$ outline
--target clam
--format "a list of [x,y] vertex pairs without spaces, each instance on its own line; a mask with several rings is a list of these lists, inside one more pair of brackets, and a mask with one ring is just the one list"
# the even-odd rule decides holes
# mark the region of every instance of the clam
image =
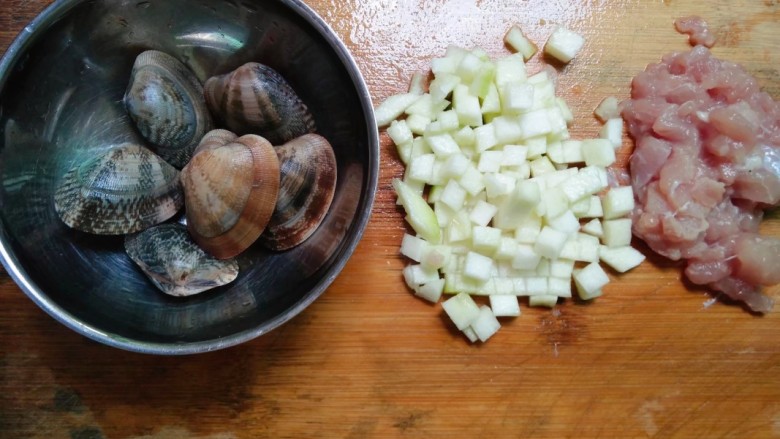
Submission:
[[286,250],[300,244],[310,237],[319,226],[328,211],[334,196],[337,176],[337,169],[335,155],[329,142],[318,134],[307,134],[275,148],[280,162],[280,189],[274,212],[261,240],[263,245],[273,250]]
[[137,232],[169,219],[183,206],[184,199],[178,171],[158,156],[143,146],[127,143],[111,149],[76,166],[66,173],[54,194],[54,207],[63,222],[72,228],[89,233],[105,235],[117,235]]
[[231,258],[242,252],[257,240],[267,225],[277,200],[280,179],[278,158],[272,145],[265,139],[256,135],[235,136],[222,130],[206,134],[200,148],[183,170],[181,177],[185,195],[187,226],[195,242],[212,255],[220,259]]
[[177,168],[183,167],[190,159],[195,148],[204,134],[210,130],[212,125],[211,117],[204,99],[202,86],[196,77],[186,66],[170,55],[154,50],[142,52],[136,59],[131,74],[131,79],[125,94],[124,100],[127,111],[140,133],[154,148],[157,153]]
[[137,234],[129,235],[125,238],[125,248],[128,255],[142,270],[155,286],[168,295],[181,297],[189,296],[230,283],[238,276],[239,267],[235,260],[219,260],[205,253],[190,237],[185,226],[178,224],[163,224],[145,230]]
[[229,73],[209,78],[204,85],[205,98],[208,106],[217,119],[221,120],[225,127],[239,135],[251,133],[263,136],[273,144],[278,145],[307,133],[315,132],[315,123],[307,107],[284,78],[275,70],[262,64],[250,62]]

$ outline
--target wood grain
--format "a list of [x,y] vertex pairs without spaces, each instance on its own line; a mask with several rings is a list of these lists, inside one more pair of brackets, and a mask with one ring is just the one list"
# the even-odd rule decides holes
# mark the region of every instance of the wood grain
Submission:
[[[140,438],[461,437],[680,437],[780,437],[780,318],[777,311],[759,318],[737,306],[719,303],[704,307],[709,298],[704,291],[681,282],[680,267],[651,255],[643,266],[608,285],[604,296],[588,306],[570,301],[552,311],[524,308],[522,317],[507,321],[498,334],[485,345],[469,345],[443,318],[441,308],[418,301],[405,289],[399,273],[405,263],[397,254],[405,227],[390,188],[390,180],[403,172],[387,136],[382,134],[381,178],[372,219],[358,250],[325,295],[290,323],[255,341],[225,351],[185,358],[161,358],[133,354],[98,345],[64,328],[37,308],[4,273],[0,283],[0,437]],[[533,40],[541,43],[556,24],[565,24],[588,38],[581,56],[560,71],[560,91],[575,110],[574,136],[593,136],[599,129],[590,112],[605,95],[627,96],[631,77],[666,52],[687,49],[686,39],[673,31],[673,18],[696,13],[706,18],[720,39],[714,54],[744,64],[775,98],[780,98],[780,4],[774,0],[652,1],[439,0],[430,2],[412,1],[308,0],[309,4],[332,26],[354,54],[376,102],[405,89],[413,71],[426,71],[430,58],[441,55],[448,44],[482,47],[495,56],[507,53],[501,38],[510,24],[519,23]],[[50,2],[45,0],[0,2],[0,48],[5,48],[29,20]],[[780,221],[773,219],[764,225],[764,232],[780,236]],[[541,59],[532,60],[532,70],[542,67]],[[777,287],[769,292],[780,300]]]

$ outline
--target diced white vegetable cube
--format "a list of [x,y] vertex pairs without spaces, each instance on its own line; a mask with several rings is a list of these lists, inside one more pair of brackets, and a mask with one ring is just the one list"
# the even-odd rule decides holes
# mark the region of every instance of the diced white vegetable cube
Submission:
[[487,197],[492,200],[511,193],[515,189],[516,180],[512,177],[503,173],[490,173],[484,175],[483,180],[485,187]]
[[463,57],[457,69],[457,73],[461,78],[463,82],[470,82],[473,80],[483,67],[483,60],[474,54],[472,53],[466,53]]
[[502,145],[511,144],[520,141],[524,136],[518,117],[508,116],[499,116],[494,118],[491,122],[493,126],[497,143]]
[[447,156],[461,152],[460,148],[451,135],[447,133],[426,137],[426,139],[430,147],[437,156]]
[[434,100],[430,94],[423,94],[413,103],[407,107],[404,111],[407,115],[417,115],[426,117],[432,120],[434,119],[436,113],[434,104]]
[[572,297],[571,284],[571,277],[562,278],[554,277],[548,277],[548,290],[549,294],[554,295],[558,297],[568,298]]
[[565,163],[577,163],[584,162],[584,159],[582,151],[582,141],[578,140],[566,140],[561,142],[563,157]]
[[603,99],[597,107],[594,112],[595,115],[600,121],[605,122],[610,119],[619,118],[620,114],[618,106],[619,102],[617,98],[613,96],[610,96]]
[[607,247],[620,247],[630,245],[632,234],[631,229],[632,223],[630,218],[622,218],[620,219],[607,220],[602,223],[602,226],[604,231],[602,241]]
[[503,87],[499,90],[501,98],[502,105],[504,112],[519,114],[533,109],[535,88],[533,85],[526,82],[510,82],[503,85]]
[[440,201],[449,207],[455,210],[461,209],[465,202],[467,194],[465,190],[454,180],[449,180],[439,198]]
[[551,275],[550,272],[551,259],[545,258],[543,257],[534,271],[536,275],[545,277],[549,277]]
[[500,168],[503,155],[503,151],[484,151],[480,156],[479,161],[477,166],[479,171],[485,173],[493,173],[498,172]]
[[474,127],[482,125],[482,115],[480,102],[478,97],[470,94],[467,86],[458,83],[453,91],[453,105],[454,109],[458,115],[460,125],[466,125]]
[[580,230],[580,223],[571,210],[567,210],[562,214],[557,216],[547,221],[548,226],[569,236]]
[[515,239],[520,243],[529,244],[533,244],[536,240],[541,230],[542,225],[542,221],[541,217],[535,214],[528,214],[519,222],[515,230]]
[[412,142],[414,137],[412,132],[409,128],[405,120],[394,120],[386,130],[389,136],[396,145]]
[[500,324],[490,308],[485,305],[480,307],[479,315],[476,320],[471,325],[475,333],[480,341],[484,342],[496,333],[500,328]]
[[470,240],[471,236],[472,225],[465,210],[457,210],[447,227],[447,240],[450,244],[466,240]]
[[420,98],[419,95],[412,93],[405,93],[391,96],[381,103],[374,111],[376,122],[378,127],[383,127],[388,125],[394,120],[401,116],[407,108]]
[[533,247],[534,252],[541,256],[553,259],[558,257],[564,245],[568,238],[568,234],[565,233],[544,225]]
[[469,167],[471,162],[465,155],[461,154],[455,154],[448,156],[443,167],[442,171],[445,176],[451,178],[458,178],[464,174]]
[[468,327],[479,317],[480,311],[479,307],[469,295],[465,293],[460,293],[441,303],[446,314],[447,314],[459,330],[463,330],[464,328]]
[[580,254],[580,241],[575,237],[567,240],[562,249],[559,255],[559,259],[579,260]]
[[461,176],[458,181],[460,184],[470,195],[475,196],[483,190],[485,189],[482,175],[474,165],[470,165],[467,169]]
[[586,233],[593,236],[600,238],[603,236],[604,231],[600,219],[595,218],[590,221],[581,227],[582,232]]
[[443,131],[456,131],[459,127],[459,119],[457,113],[453,110],[441,111],[443,112],[438,113],[437,122],[439,122]]
[[405,256],[417,262],[421,262],[425,253],[431,245],[422,239],[405,233],[403,237],[400,252]]
[[408,170],[408,178],[422,182],[430,182],[433,172],[433,167],[435,160],[435,154],[424,154],[420,156],[413,158],[410,162]]
[[517,269],[530,270],[534,270],[538,265],[541,259],[541,255],[534,251],[534,249],[531,245],[525,244],[518,244],[514,258],[512,260],[512,267]]
[[451,247],[447,245],[436,245],[434,246],[429,246],[427,250],[423,254],[420,264],[427,268],[439,269],[446,265],[451,256]]
[[409,87],[407,92],[414,94],[421,95],[425,93],[425,85],[427,78],[427,74],[420,72],[414,72],[411,77]]
[[567,124],[571,124],[574,120],[574,116],[570,108],[566,102],[562,97],[556,97],[556,102]]
[[407,285],[414,289],[426,283],[439,279],[439,274],[437,269],[428,268],[418,264],[410,264],[403,269],[403,275]]
[[551,219],[556,218],[569,210],[569,202],[564,193],[558,188],[553,187],[553,188],[547,190],[544,197],[541,201],[545,204],[544,217],[549,221]]
[[547,277],[537,276],[532,277],[526,277],[526,291],[529,296],[544,295],[549,294],[549,286]]
[[614,148],[609,140],[605,139],[588,139],[583,141],[582,142],[582,151],[583,157],[587,166],[607,167],[613,164],[616,159]]
[[580,298],[584,300],[589,300],[598,296],[601,295],[602,288],[609,282],[609,278],[597,261],[588,265],[582,269],[575,272],[573,276]]
[[415,295],[433,303],[437,303],[440,299],[443,292],[445,280],[443,279],[438,279],[422,285],[415,291]]
[[513,25],[505,35],[503,41],[523,56],[523,59],[527,61],[529,59],[537,52],[537,46],[526,37],[517,25]]
[[539,204],[541,195],[537,182],[530,180],[521,180],[516,183],[514,191],[505,197],[506,198],[497,205],[498,211],[493,221],[495,227],[506,229],[516,229],[529,214],[530,211]]
[[432,173],[430,180],[426,183],[435,187],[439,187],[447,183],[449,179],[444,173],[444,159],[438,158],[434,161]]
[[410,131],[414,134],[420,135],[424,134],[427,126],[431,123],[431,119],[429,117],[422,115],[415,114],[408,116],[405,120],[406,124]]
[[451,74],[437,74],[436,76],[429,85],[429,93],[433,102],[440,102],[446,100],[448,96],[452,93],[461,80],[457,75]]
[[599,258],[599,242],[598,238],[582,233],[578,233],[577,238],[579,245],[579,254],[574,260],[588,262],[598,262]]
[[526,81],[527,77],[526,67],[522,55],[517,55],[515,54],[498,59],[495,64],[496,68],[495,82],[499,89],[500,90],[506,84]]
[[483,99],[487,96],[490,90],[491,86],[494,86],[495,66],[492,62],[483,62],[482,66],[472,81],[469,88],[470,94],[471,94]]
[[474,226],[472,230],[472,248],[479,253],[486,255],[493,255],[499,246],[501,241],[501,230],[493,227],[485,226]]
[[475,139],[475,147],[478,152],[482,152],[495,147],[498,143],[494,127],[492,123],[488,123],[474,129]]
[[528,147],[523,145],[510,145],[512,144],[503,146],[503,156],[501,161],[501,165],[505,167],[521,165],[526,161],[528,151]]
[[563,138],[568,138],[567,123],[563,113],[562,113],[561,109],[556,106],[547,108],[547,113],[550,124],[552,128],[551,133],[567,133],[556,140],[563,140]]
[[601,138],[609,140],[612,145],[615,149],[619,148],[622,144],[623,122],[623,118],[616,118],[608,119],[600,131],[599,135]]
[[556,170],[554,166],[547,156],[542,156],[530,162],[531,174],[534,178],[545,174],[555,172]]
[[490,84],[487,93],[482,102],[481,110],[483,114],[496,114],[501,112],[501,102],[500,95],[498,89],[495,84]]
[[590,201],[588,209],[584,214],[580,215],[580,218],[599,218],[603,217],[603,210],[601,200],[598,196],[594,195],[590,197]]
[[437,76],[444,74],[456,74],[458,66],[462,57],[444,56],[445,57],[435,58],[431,59],[431,71]]
[[534,307],[541,307],[554,308],[557,303],[558,297],[554,295],[534,295],[529,297],[529,306]]
[[[489,296],[490,306],[493,312],[496,317],[514,317],[519,316],[521,312],[517,296],[508,294],[501,294],[499,295],[493,295]],[[511,279],[506,279],[508,280],[512,283]]]
[[611,188],[609,190],[602,199],[603,218],[608,220],[618,218],[626,215],[633,210],[635,204],[633,190],[631,186],[620,186]]
[[544,52],[564,63],[567,63],[573,59],[581,49],[585,41],[582,36],[568,29],[558,26],[553,32],[548,39],[544,47]]
[[570,279],[573,272],[575,260],[564,259],[558,258],[560,259],[551,260],[550,265],[550,276],[559,278]]
[[639,265],[645,260],[645,256],[634,248],[629,246],[619,247],[611,247],[601,246],[599,250],[599,254],[601,261],[608,265],[617,271],[623,273]]
[[478,200],[477,202],[471,210],[469,214],[469,219],[475,224],[482,226],[487,226],[490,222],[498,210],[496,206],[492,204],[482,200]]
[[470,148],[475,145],[476,139],[473,129],[469,126],[464,126],[454,133],[453,137],[458,144],[462,148]]
[[538,158],[546,153],[547,149],[547,140],[545,136],[539,136],[534,138],[526,139],[524,142],[528,149],[527,156],[527,160],[532,160]]
[[[577,218],[582,218],[586,216],[590,212],[591,208],[591,197],[585,197],[573,203],[571,203],[570,208]],[[600,199],[598,202],[600,203]]]
[[520,125],[523,133],[526,138],[530,138],[549,134],[552,130],[552,126],[549,119],[546,109],[539,109],[525,113],[519,116]]
[[553,142],[547,146],[547,156],[550,160],[552,162],[557,165],[560,164],[566,164],[565,158],[563,153],[562,142]]
[[494,255],[494,259],[501,261],[505,260],[510,261],[514,258],[517,253],[519,243],[514,239],[510,237],[502,236],[497,250]]
[[[449,225],[456,214],[456,210],[455,210],[441,202],[439,199],[436,199],[433,205],[433,209],[438,223],[441,229]],[[438,186],[429,193],[429,201],[431,201],[431,194],[438,195],[438,197],[436,198],[440,198],[440,194],[444,191],[442,186]]]
[[493,260],[490,258],[476,252],[471,251],[466,256],[464,264],[463,274],[468,277],[475,280],[484,281],[488,280],[490,277],[490,273],[493,268]]
[[561,183],[560,187],[566,195],[570,202],[575,202],[586,196],[593,195],[606,187],[606,183],[602,180],[602,170],[594,166],[588,166],[579,169],[578,174]]
[[396,145],[399,158],[407,167],[412,157],[413,142],[409,142],[405,143]]

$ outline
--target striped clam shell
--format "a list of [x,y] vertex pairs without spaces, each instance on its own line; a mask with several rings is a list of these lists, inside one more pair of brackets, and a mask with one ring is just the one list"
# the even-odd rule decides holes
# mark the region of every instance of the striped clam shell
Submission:
[[184,199],[178,171],[158,156],[143,146],[127,143],[111,149],[76,166],[66,173],[54,195],[54,207],[63,222],[70,227],[85,232],[103,235],[118,235],[137,232],[169,219],[183,206]]
[[212,255],[220,259],[231,258],[241,253],[254,243],[264,230],[274,209],[279,189],[279,162],[272,145],[265,139],[256,135],[237,136],[224,130],[215,130],[205,136],[201,147],[182,171],[182,182],[185,195],[187,226],[195,242]]
[[156,152],[175,167],[182,168],[188,161],[203,135],[211,129],[212,121],[203,96],[203,88],[193,73],[183,64],[173,57],[160,51],[150,50],[142,53],[136,58],[124,99],[127,111],[141,135],[149,142]]
[[125,238],[125,248],[128,255],[160,290],[166,294],[179,297],[189,296],[230,283],[238,277],[239,267],[235,259],[219,260],[207,254],[191,239],[185,226],[180,224],[163,224],[145,230],[137,234],[129,235]]
[[275,145],[279,145],[302,135],[316,131],[314,120],[307,107],[284,78],[275,70],[261,63],[250,62],[229,73],[209,78],[204,85],[205,99],[214,116],[223,123],[225,127],[238,134],[259,134]]
[[306,134],[275,148],[280,164],[280,190],[275,210],[267,227],[261,238],[261,243],[266,247],[276,251],[286,250],[301,244],[315,232],[327,214],[334,196],[337,178],[337,166],[334,152],[329,142],[322,136],[315,134]]

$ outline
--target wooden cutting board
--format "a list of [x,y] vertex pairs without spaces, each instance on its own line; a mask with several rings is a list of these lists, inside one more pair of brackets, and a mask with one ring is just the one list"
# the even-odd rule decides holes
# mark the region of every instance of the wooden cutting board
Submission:
[[[398,248],[405,227],[389,182],[403,172],[388,136],[381,134],[381,175],[372,220],[353,258],[323,297],[291,322],[260,339],[229,350],[186,358],[161,358],[133,354],[98,345],[64,328],[37,308],[3,272],[0,283],[0,437],[143,438],[285,438],[450,437],[454,438],[587,437],[780,437],[780,309],[760,318],[737,306],[711,302],[705,291],[682,282],[680,267],[648,253],[648,262],[627,275],[614,276],[603,297],[588,305],[568,301],[554,310],[524,308],[522,316],[504,322],[502,329],[486,344],[469,345],[448,323],[440,308],[415,299],[402,283]],[[479,46],[496,56],[508,53],[501,40],[510,25],[518,23],[540,46],[555,25],[562,24],[585,35],[588,42],[575,61],[560,70],[559,90],[575,111],[574,137],[594,136],[599,128],[591,112],[604,96],[627,97],[632,76],[669,51],[687,49],[687,39],[673,31],[673,19],[695,13],[706,18],[719,39],[714,54],[743,64],[775,98],[780,98],[780,2],[773,0],[724,0],[510,1],[308,0],[309,4],[330,24],[350,48],[365,77],[375,102],[404,90],[413,71],[427,71],[430,58],[442,55],[447,45]],[[0,7],[0,47],[5,48],[29,20],[50,2],[43,0],[1,2]],[[764,224],[764,232],[780,236],[777,213]],[[538,56],[531,61],[532,70],[542,67]],[[625,161],[630,143],[627,138],[621,159]],[[780,289],[769,291],[780,300]]]

